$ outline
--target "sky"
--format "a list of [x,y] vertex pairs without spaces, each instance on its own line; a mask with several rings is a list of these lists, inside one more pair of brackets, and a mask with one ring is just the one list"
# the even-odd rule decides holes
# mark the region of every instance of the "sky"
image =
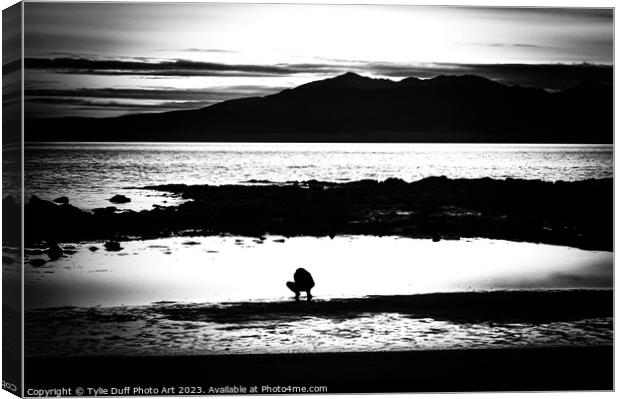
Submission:
[[571,86],[582,80],[610,79],[613,60],[613,13],[612,9],[556,8],[488,8],[353,5],[154,3],[25,3],[26,115],[33,117],[67,116],[113,116],[130,113],[198,108],[232,98],[267,95],[294,86],[351,71],[366,76],[398,80],[408,77],[430,78],[442,74],[477,74],[506,84],[541,87],[555,91]]

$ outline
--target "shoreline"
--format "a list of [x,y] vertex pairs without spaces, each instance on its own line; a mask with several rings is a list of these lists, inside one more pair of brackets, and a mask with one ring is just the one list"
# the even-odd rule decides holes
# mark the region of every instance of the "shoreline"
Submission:
[[[270,234],[287,236],[386,235],[431,239],[485,238],[562,245],[591,250],[613,250],[613,178],[567,182],[546,182],[538,180],[452,179],[444,177],[431,177],[409,183],[393,177],[384,181],[366,180],[342,183],[312,181],[283,184],[237,185],[220,186],[172,184],[142,187],[144,189],[165,192],[182,197],[186,202],[177,206],[157,206],[150,210],[117,212],[115,208],[99,208],[87,213],[69,204],[58,205],[33,196],[25,207],[25,221],[26,243],[98,240],[123,240],[191,235],[205,236],[227,234],[257,237]],[[3,213],[11,216],[19,205],[9,197],[3,200]]]
[[[153,310],[171,320],[228,323],[242,323],[247,321],[266,320],[293,317],[322,317],[326,318],[357,317],[361,315],[381,313],[397,313],[417,318],[431,318],[465,323],[486,321],[493,322],[533,322],[564,321],[613,316],[613,288],[549,288],[545,289],[508,289],[439,292],[403,295],[370,295],[355,297],[316,299],[311,302],[287,300],[264,300],[207,302],[203,303],[164,300],[141,305],[81,306],[69,305],[26,309],[26,314],[45,319],[47,312],[80,312],[88,310],[130,311]],[[102,313],[102,320],[109,316]],[[97,318],[93,312],[89,317]]]
[[64,307],[35,309],[25,312],[27,356],[195,356],[281,354],[285,355],[329,353],[460,350],[478,349],[537,348],[564,346],[604,346],[613,344],[613,290],[561,290],[469,292],[366,297],[296,302],[292,300],[194,303],[180,302],[158,302],[143,306],[81,307]]

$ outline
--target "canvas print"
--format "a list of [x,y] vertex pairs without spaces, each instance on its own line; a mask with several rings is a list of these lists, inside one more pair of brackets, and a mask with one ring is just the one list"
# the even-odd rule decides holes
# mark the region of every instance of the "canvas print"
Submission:
[[[512,391],[517,390],[613,390],[613,8],[589,8],[113,2],[28,2],[24,4],[24,387],[29,397],[51,392],[67,396],[165,394]],[[20,261],[17,242],[4,241],[3,268]],[[3,214],[19,214],[22,200],[4,192]]]

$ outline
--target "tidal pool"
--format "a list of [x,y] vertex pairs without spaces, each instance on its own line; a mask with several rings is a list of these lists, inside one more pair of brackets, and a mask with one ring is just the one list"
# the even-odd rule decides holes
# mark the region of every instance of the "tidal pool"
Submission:
[[101,243],[63,243],[70,253],[55,261],[49,261],[41,266],[29,264],[35,259],[49,260],[47,256],[34,249],[26,249],[25,284],[25,304],[28,309],[68,306],[86,307],[99,306],[143,305],[164,301],[196,303],[215,303],[231,301],[279,301],[291,299],[292,295],[285,285],[299,266],[312,272],[316,285],[313,294],[317,299],[352,298],[374,295],[411,295],[420,293],[528,289],[609,288],[613,287],[613,252],[589,251],[560,246],[481,239],[443,240],[439,242],[398,237],[342,236],[333,238],[268,236],[263,238],[224,236],[182,237],[121,242],[123,249],[117,252],[106,251]]

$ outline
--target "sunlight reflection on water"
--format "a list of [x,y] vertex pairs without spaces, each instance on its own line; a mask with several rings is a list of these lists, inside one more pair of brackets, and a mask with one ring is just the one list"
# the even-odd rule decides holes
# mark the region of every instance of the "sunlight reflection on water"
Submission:
[[109,206],[107,199],[116,194],[126,194],[133,202],[117,206],[123,209],[148,209],[154,204],[174,204],[176,199],[155,192],[127,188],[170,183],[199,184],[238,184],[253,179],[277,182],[315,180],[340,182],[364,179],[384,180],[391,177],[412,181],[431,176],[443,175],[452,178],[514,178],[570,181],[613,176],[613,145],[448,144],[280,143],[52,143],[41,144],[29,143],[25,150],[25,184],[26,198],[33,194],[49,200],[62,196],[68,196],[72,204],[84,209]]
[[[589,251],[560,246],[481,239],[468,239],[434,242],[427,240],[396,237],[348,236],[334,238],[296,237],[286,239],[276,236],[267,237],[263,240],[248,237],[213,236],[209,237],[183,237],[123,242],[121,252],[106,252],[100,243],[75,244],[75,253],[41,266],[25,265],[26,308],[66,306],[94,306],[141,305],[159,301],[203,302],[288,300],[292,294],[285,286],[297,267],[303,267],[311,272],[317,284],[312,293],[318,298],[352,298],[370,295],[405,295],[434,292],[452,292],[478,290],[580,288],[611,288],[613,283],[613,252]],[[45,259],[47,255],[28,255],[26,260]],[[87,248],[96,245],[100,249],[93,253]]]

